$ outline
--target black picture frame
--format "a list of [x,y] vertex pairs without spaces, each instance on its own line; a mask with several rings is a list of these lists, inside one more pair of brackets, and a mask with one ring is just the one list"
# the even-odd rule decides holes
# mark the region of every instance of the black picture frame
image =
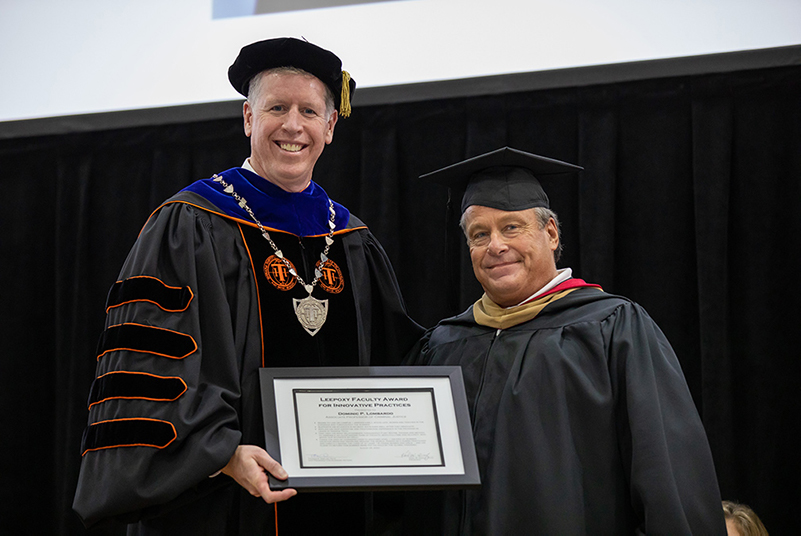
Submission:
[[[283,481],[270,476],[270,487],[275,490],[290,488],[306,491],[343,491],[449,489],[456,488],[476,488],[481,486],[470,419],[461,369],[457,366],[398,367],[260,368],[260,379],[266,450],[273,458],[284,466],[290,476]],[[310,385],[326,390],[335,384],[334,392],[357,391],[389,391],[398,388],[398,382],[404,382],[400,390],[413,391],[431,390],[437,401],[434,407],[437,431],[440,444],[441,463],[425,467],[374,467],[367,469],[362,467],[308,468],[300,466],[301,446],[296,396],[292,393],[307,391]],[[284,436],[283,447],[291,452],[282,452],[282,433]],[[279,425],[279,411],[284,421]],[[445,422],[439,422],[444,415]]]

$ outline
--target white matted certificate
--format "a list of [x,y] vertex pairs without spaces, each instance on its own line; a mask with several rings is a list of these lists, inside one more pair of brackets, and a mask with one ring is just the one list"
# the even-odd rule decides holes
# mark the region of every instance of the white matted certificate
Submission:
[[280,462],[290,477],[285,481],[269,479],[274,490],[290,487],[312,491],[341,490],[450,488],[479,486],[479,479],[474,447],[460,367],[357,367],[260,369],[266,447],[271,456]]

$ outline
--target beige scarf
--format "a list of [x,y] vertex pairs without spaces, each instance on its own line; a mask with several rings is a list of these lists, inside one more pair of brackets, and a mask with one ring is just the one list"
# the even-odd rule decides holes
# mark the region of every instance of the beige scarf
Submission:
[[503,308],[496,304],[485,294],[474,304],[473,309],[474,320],[480,325],[500,329],[505,329],[528,321],[534,318],[549,304],[563,297],[580,288],[572,288],[546,295],[524,304],[508,308]]

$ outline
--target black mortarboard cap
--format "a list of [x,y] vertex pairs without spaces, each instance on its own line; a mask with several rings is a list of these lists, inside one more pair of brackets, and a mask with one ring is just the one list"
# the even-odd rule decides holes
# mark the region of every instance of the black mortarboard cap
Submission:
[[357,85],[347,72],[342,70],[341,60],[331,52],[306,41],[293,38],[286,37],[265,40],[253,43],[243,47],[233,64],[229,67],[228,74],[229,81],[240,94],[247,96],[250,80],[257,74],[265,70],[280,67],[294,67],[309,72],[331,89],[335,99],[335,105],[342,117],[350,115],[352,96]]
[[538,179],[540,177],[576,172],[584,168],[569,163],[529,153],[508,147],[504,147],[420,176],[421,179],[427,179],[448,186],[455,191],[463,192],[461,207],[462,214],[470,205],[479,205],[506,211],[515,211],[538,207],[549,208],[549,200]]

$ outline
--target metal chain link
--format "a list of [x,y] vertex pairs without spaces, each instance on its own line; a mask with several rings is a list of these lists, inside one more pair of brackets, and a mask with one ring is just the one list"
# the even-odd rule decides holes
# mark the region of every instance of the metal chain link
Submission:
[[312,282],[307,285],[301,276],[292,267],[291,263],[284,257],[282,252],[273,241],[267,231],[248,205],[245,198],[241,197],[233,188],[233,186],[228,183],[221,177],[214,173],[213,180],[219,183],[223,186],[225,193],[229,193],[237,202],[241,208],[245,210],[257,225],[262,235],[268,242],[278,258],[283,262],[287,269],[306,290],[311,295],[313,287],[317,284],[322,274],[320,268],[328,259],[327,255],[332,244],[335,227],[335,212],[332,201],[328,198],[329,208],[329,234],[325,237],[326,245],[321,255],[320,267],[315,266],[315,276]]

